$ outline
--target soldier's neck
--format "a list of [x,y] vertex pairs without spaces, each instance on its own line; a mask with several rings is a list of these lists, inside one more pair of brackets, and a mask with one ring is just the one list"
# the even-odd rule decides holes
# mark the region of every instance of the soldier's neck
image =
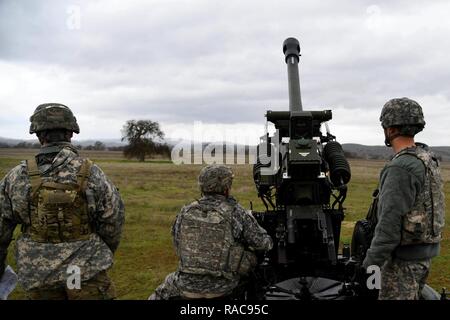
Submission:
[[70,146],[73,144],[69,141],[58,141],[56,142],[44,142],[41,146],[41,148],[43,148],[55,146]]
[[402,136],[398,136],[391,142],[394,153],[397,153],[404,149],[411,147],[415,147],[415,142],[413,137]]

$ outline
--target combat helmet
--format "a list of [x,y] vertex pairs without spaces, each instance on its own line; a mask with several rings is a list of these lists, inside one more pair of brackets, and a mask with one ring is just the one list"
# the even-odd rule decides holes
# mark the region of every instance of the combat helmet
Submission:
[[30,134],[36,133],[41,131],[55,129],[65,129],[74,132],[78,134],[80,130],[75,117],[70,109],[66,106],[62,104],[56,103],[46,103],[38,106],[30,118],[31,125],[30,126]]
[[198,179],[198,182],[201,192],[205,194],[214,193],[222,194],[226,190],[231,188],[232,182],[234,176],[232,170],[228,167],[224,165],[209,165],[201,169]]
[[383,128],[394,127],[396,126],[401,127],[407,127],[413,130],[409,130],[413,135],[423,130],[425,122],[421,106],[415,101],[408,98],[404,97],[402,98],[395,98],[390,100],[384,105],[380,116],[380,120]]

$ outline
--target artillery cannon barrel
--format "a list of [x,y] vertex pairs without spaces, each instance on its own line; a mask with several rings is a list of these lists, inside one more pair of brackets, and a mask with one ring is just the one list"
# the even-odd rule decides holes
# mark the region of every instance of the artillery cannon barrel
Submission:
[[283,51],[285,55],[285,61],[287,65],[288,77],[289,103],[289,107],[290,111],[301,111],[303,110],[302,106],[300,88],[299,77],[298,62],[299,64],[300,48],[299,41],[295,38],[287,38],[283,43]]

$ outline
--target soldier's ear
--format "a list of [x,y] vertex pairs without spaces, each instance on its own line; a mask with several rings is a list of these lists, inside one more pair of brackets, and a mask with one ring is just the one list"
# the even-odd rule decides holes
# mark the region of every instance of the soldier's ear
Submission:
[[400,133],[400,129],[396,127],[389,127],[388,130],[389,135],[395,135],[399,133]]
[[66,139],[69,143],[70,142],[73,136],[73,132],[69,130],[67,130],[66,133]]
[[37,132],[36,135],[40,144],[43,145],[45,142],[44,136],[41,132]]

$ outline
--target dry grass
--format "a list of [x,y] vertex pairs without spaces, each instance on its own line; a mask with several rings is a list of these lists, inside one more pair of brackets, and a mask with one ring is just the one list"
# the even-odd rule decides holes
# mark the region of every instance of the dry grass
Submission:
[[[120,153],[95,152],[87,154],[96,161],[119,188],[126,205],[126,222],[122,242],[117,252],[115,265],[111,272],[120,299],[146,299],[149,295],[168,273],[175,270],[177,262],[173,249],[170,234],[170,228],[175,216],[183,205],[198,197],[196,179],[201,165],[187,165],[177,166],[170,163],[158,162],[139,163],[122,159]],[[346,218],[343,224],[341,242],[349,243],[354,223],[358,219],[364,217],[371,200],[371,192],[375,188],[380,170],[385,162],[356,160],[351,162],[353,176],[349,188],[349,194],[345,204],[346,208]],[[264,209],[256,195],[253,182],[251,166],[246,165],[234,166],[236,177],[232,192],[244,207],[249,207],[249,202],[253,202],[255,211]],[[434,259],[429,282],[437,290],[443,286],[450,287],[450,224],[446,225],[440,256]],[[30,150],[21,150],[0,149],[0,176],[2,176],[22,159],[31,157]],[[443,173],[446,184],[447,208],[450,208],[450,164],[443,164]],[[17,299],[25,298],[20,288],[11,297]],[[11,253],[7,262],[14,265]]]

